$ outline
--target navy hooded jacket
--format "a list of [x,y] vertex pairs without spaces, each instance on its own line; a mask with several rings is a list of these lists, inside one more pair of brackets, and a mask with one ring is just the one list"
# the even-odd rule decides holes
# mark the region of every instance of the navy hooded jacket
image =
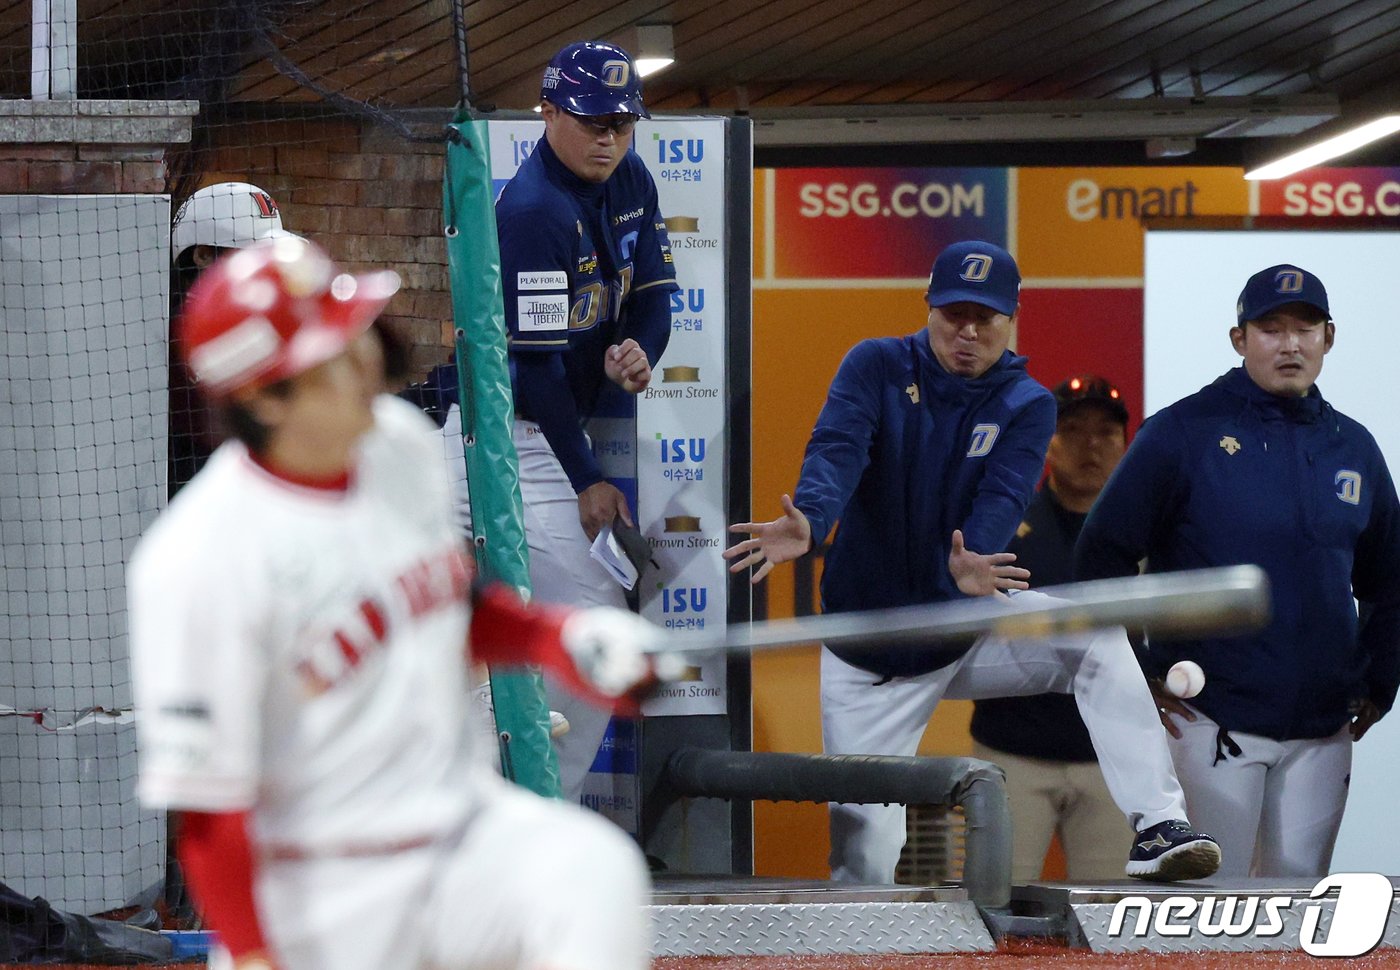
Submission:
[[[1005,551],[1033,494],[1055,426],[1056,408],[1052,395],[1025,372],[1026,359],[1006,352],[984,375],[971,380],[948,373],[937,361],[925,329],[908,336],[870,339],[855,345],[840,365],[807,447],[793,503],[808,517],[817,546],[840,519],[822,574],[822,603],[825,612],[855,611],[963,599],[947,567],[952,532],[961,528],[967,549],[984,554]],[[885,649],[833,648],[838,657],[883,676],[910,676],[946,666],[961,654],[942,647]]]
[[[1315,386],[1305,398],[1281,398],[1259,388],[1241,367],[1151,417],[1143,426],[1091,511],[1076,546],[1075,579],[1131,575],[1145,555],[1150,573],[1254,563],[1266,570],[1272,588],[1273,618],[1265,630],[1242,636],[1152,643],[1145,659],[1149,674],[1159,676],[1178,660],[1193,659],[1206,671],[1206,687],[1191,703],[1223,728],[1284,740],[1329,736],[1349,721],[1351,701],[1370,698],[1383,713],[1391,709],[1400,679],[1400,514],[1394,485],[1376,441],[1362,425],[1332,409]],[[1353,597],[1362,602],[1364,622],[1359,622]]]

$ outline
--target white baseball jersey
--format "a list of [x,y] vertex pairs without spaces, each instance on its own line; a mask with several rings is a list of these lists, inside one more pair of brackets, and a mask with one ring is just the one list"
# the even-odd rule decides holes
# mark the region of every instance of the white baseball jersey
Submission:
[[214,812],[253,809],[252,835],[265,848],[332,854],[438,836],[458,828],[480,798],[480,772],[487,771],[466,717],[467,559],[452,519],[447,483],[424,416],[406,402],[383,396],[375,405],[376,426],[363,441],[344,490],[298,486],[257,466],[241,443],[225,443],[136,546],[129,574],[132,649],[142,755],[139,794],[148,805]]

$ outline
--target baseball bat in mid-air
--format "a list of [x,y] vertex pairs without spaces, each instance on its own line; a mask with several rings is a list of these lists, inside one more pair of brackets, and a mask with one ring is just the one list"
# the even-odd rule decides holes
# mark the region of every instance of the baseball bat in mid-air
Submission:
[[733,652],[762,651],[813,643],[876,647],[908,645],[966,644],[984,635],[1020,638],[1049,636],[1111,626],[1145,627],[1157,638],[1245,632],[1268,624],[1272,610],[1266,573],[1255,565],[1236,566],[1082,582],[1039,589],[1054,599],[990,596],[950,602],[768,621],[736,626],[717,636],[676,633],[656,648],[663,652],[722,650]]

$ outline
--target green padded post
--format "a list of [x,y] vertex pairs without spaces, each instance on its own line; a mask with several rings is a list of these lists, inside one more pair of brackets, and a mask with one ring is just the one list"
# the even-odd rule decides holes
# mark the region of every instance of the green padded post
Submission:
[[[513,407],[507,358],[499,258],[486,123],[460,113],[450,128],[444,178],[444,220],[454,318],[458,385],[477,568],[483,577],[508,583],[523,593],[529,594],[528,551],[525,539],[517,457],[512,439]],[[549,710],[540,673],[522,668],[509,673],[492,671],[491,688],[504,772],[518,784],[546,797],[561,797],[558,765],[549,734]]]

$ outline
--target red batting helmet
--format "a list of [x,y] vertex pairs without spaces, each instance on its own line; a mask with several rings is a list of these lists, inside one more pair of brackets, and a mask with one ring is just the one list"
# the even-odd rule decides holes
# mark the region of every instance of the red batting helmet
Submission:
[[336,356],[371,325],[400,286],[399,276],[391,270],[362,275],[344,274],[318,246],[296,236],[265,241],[223,257],[200,275],[188,295],[178,328],[181,350],[203,392],[218,399],[241,389],[260,387],[299,374]]

